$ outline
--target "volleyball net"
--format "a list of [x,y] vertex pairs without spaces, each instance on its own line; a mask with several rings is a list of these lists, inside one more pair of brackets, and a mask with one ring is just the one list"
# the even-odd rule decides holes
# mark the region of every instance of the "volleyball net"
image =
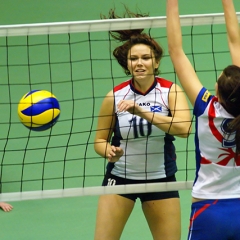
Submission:
[[[188,139],[176,138],[175,144],[176,148],[178,171],[176,175],[178,181],[174,183],[166,183],[127,185],[106,187],[101,186],[106,167],[107,161],[96,154],[93,148],[96,125],[101,102],[107,93],[116,85],[128,79],[112,55],[112,51],[119,44],[109,36],[109,30],[135,29],[143,28],[166,50],[160,66],[161,76],[179,84],[167,51],[166,24],[166,17],[138,18],[68,22],[0,26],[0,113],[0,201],[14,201],[21,200],[121,193],[148,192],[191,189],[195,173],[194,128]],[[214,81],[223,68],[230,61],[226,39],[226,33],[223,14],[207,14],[203,15],[195,15],[181,16],[181,21],[183,28],[183,41],[185,50],[203,83],[210,91],[214,91]],[[25,128],[18,118],[17,113],[18,102],[26,92],[37,89],[50,91],[57,97],[61,108],[61,115],[56,125],[48,131],[36,132]]]

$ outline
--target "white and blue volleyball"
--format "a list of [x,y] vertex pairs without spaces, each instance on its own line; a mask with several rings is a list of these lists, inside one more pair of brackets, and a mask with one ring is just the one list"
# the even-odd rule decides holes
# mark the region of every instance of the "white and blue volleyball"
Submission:
[[24,95],[19,102],[18,107],[18,114],[19,118],[23,125],[32,130],[37,131],[43,131],[48,129],[52,127],[57,121],[60,115],[60,106],[58,101],[55,95],[48,91],[44,90],[32,90]]

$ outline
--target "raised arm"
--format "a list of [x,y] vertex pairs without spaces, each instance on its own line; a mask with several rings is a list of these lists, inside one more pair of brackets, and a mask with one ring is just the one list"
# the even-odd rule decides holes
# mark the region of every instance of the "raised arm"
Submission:
[[194,69],[191,64],[189,60],[185,54],[183,50],[182,43],[182,37],[180,21],[179,17],[178,0],[167,0],[167,25],[168,47],[169,53],[176,72],[180,82],[192,105],[194,106],[196,98],[198,94],[202,87],[202,85],[197,76]]
[[228,43],[231,56],[233,64],[239,66],[240,68],[240,34],[239,25],[236,13],[233,2],[232,0],[222,0],[223,10],[224,8],[224,13],[226,24],[228,39]]

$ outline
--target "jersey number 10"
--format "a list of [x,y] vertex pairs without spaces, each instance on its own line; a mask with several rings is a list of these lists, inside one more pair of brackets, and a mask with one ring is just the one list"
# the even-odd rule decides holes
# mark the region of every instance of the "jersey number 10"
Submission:
[[[152,131],[152,124],[147,121],[147,124],[144,124],[145,119],[141,118],[139,118],[133,117],[129,122],[133,127],[133,132],[134,138],[138,138],[140,136],[138,135],[143,136],[147,136],[151,135]],[[144,126],[147,126],[147,132],[145,135],[144,130]],[[136,122],[139,121],[139,123]]]

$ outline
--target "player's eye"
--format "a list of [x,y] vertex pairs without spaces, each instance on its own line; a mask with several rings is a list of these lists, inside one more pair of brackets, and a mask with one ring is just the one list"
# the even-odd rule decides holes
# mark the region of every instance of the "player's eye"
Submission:
[[141,59],[146,60],[152,59],[151,58],[151,56],[146,56]]
[[135,57],[130,57],[129,60],[132,61],[137,61],[139,59]]

